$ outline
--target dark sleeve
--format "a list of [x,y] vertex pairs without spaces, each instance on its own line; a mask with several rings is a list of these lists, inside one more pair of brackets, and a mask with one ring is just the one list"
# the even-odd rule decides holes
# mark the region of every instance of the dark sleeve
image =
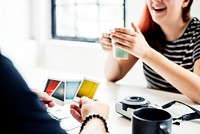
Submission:
[[0,88],[1,94],[0,92],[1,112],[1,131],[3,131],[7,133],[34,134],[59,134],[66,133],[60,126],[59,122],[55,120],[49,116],[46,110],[43,106],[37,95],[30,90],[26,83],[18,72],[13,65],[11,61],[2,55],[0,53]]

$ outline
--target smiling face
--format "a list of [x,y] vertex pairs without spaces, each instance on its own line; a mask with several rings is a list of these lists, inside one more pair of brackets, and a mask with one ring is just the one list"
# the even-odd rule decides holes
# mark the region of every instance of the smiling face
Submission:
[[188,5],[188,1],[190,0],[146,0],[148,8],[152,17],[153,21],[160,25],[170,23],[176,22],[181,20],[182,21],[183,21],[182,16],[182,9]]

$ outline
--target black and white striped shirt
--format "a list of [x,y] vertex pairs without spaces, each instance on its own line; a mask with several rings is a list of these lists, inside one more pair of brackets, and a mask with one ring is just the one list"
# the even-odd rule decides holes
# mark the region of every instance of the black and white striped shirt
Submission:
[[[194,62],[198,59],[200,58],[200,22],[195,16],[190,22],[182,35],[177,39],[173,41],[166,41],[165,48],[163,54],[166,57],[170,60],[183,67],[188,70],[193,71],[194,67]],[[145,77],[147,81],[148,85],[149,88],[160,89],[175,92],[179,92],[175,88],[158,74],[148,66],[144,63],[143,64],[143,68]]]

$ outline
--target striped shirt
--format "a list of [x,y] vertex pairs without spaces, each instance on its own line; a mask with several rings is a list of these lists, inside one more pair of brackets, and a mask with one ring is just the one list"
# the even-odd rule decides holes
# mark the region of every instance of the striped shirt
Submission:
[[[200,58],[200,22],[195,16],[189,23],[182,35],[177,39],[173,41],[166,41],[166,42],[163,54],[166,57],[170,60],[174,62],[184,68],[188,70],[193,71],[195,61]],[[152,69],[144,63],[143,64],[143,68],[145,77],[147,81],[148,85],[149,88],[166,90],[169,91],[176,92],[180,92],[176,89],[169,83],[158,74]]]

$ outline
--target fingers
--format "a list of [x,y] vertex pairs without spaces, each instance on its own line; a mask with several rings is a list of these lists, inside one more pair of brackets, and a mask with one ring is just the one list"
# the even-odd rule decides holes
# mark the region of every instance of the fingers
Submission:
[[132,21],[131,25],[134,30],[138,33],[142,33],[141,32],[138,26],[136,26]]
[[[92,101],[88,97],[85,97],[85,96],[81,97],[81,99],[80,98],[79,105],[87,104],[89,101]],[[81,107],[79,106],[79,107]]]
[[76,111],[80,114],[81,114],[81,112],[80,107],[79,107],[75,104],[71,104],[70,107],[70,109],[72,109]]
[[131,46],[132,36],[131,36],[127,34],[116,32],[114,32],[111,36],[112,39],[115,40],[115,45],[118,46],[117,44],[121,44],[126,46],[129,47]]
[[111,43],[110,35],[112,34],[109,33],[103,33],[101,38],[99,39],[100,43],[104,44],[108,44],[107,45]]
[[106,38],[109,38],[110,37],[110,33],[104,33],[103,32],[102,37]]
[[111,35],[118,33],[124,35],[124,34],[127,35],[131,36],[135,36],[136,34],[134,29],[124,28],[115,28],[111,31]]
[[82,116],[75,110],[74,109],[70,109],[70,112],[73,117],[79,122],[82,123],[83,119],[82,121]]
[[75,104],[71,104],[70,107],[70,112],[73,117],[78,121],[81,123],[82,121],[81,111],[79,107]]
[[45,92],[42,93],[44,93],[42,97],[41,95],[41,99],[43,99],[43,101],[52,102],[53,100],[54,99]]
[[[138,26],[136,26],[133,22],[131,23],[132,29],[130,28],[115,28],[110,30],[110,33],[103,33],[101,38],[99,40],[101,44],[102,49],[106,51],[108,51],[112,50],[112,46],[111,39],[115,40],[117,42],[116,45],[116,46],[120,46],[120,48],[125,49],[128,47],[132,47],[132,43],[136,42],[135,41],[134,37],[135,38],[139,34],[141,34],[141,32]],[[123,45],[125,46],[122,46]]]
[[141,32],[138,26],[137,26],[132,22],[131,24],[132,28],[115,28],[111,30],[111,36],[110,36],[114,41],[115,39],[115,46],[116,46],[122,49],[127,51],[132,49],[134,46],[133,47],[133,43],[134,45],[137,40],[139,34],[140,36]]
[[81,97],[81,98],[78,105],[75,104],[71,104],[70,107],[70,112],[71,114],[77,121],[82,122],[82,120],[84,120],[87,116],[91,114],[98,113],[104,117],[106,119],[108,119],[109,109],[108,105],[102,101],[98,99],[90,99],[87,97]]
[[111,30],[111,36],[110,36],[113,40],[113,37],[118,37],[118,38],[130,40],[132,38],[130,37],[137,36],[138,33],[142,33],[141,32],[138,26],[136,26],[132,21],[131,25],[133,29],[127,28],[115,28]]
[[38,96],[43,103],[45,108],[52,107],[54,106],[53,98],[50,96],[45,92],[40,91],[36,90],[33,90]]
[[99,41],[103,50],[108,51],[112,50],[111,38],[110,37],[111,34],[109,33],[103,33],[101,39],[100,37]]
[[48,107],[53,107],[54,106],[54,102],[53,101],[49,101],[51,102],[47,103]]

